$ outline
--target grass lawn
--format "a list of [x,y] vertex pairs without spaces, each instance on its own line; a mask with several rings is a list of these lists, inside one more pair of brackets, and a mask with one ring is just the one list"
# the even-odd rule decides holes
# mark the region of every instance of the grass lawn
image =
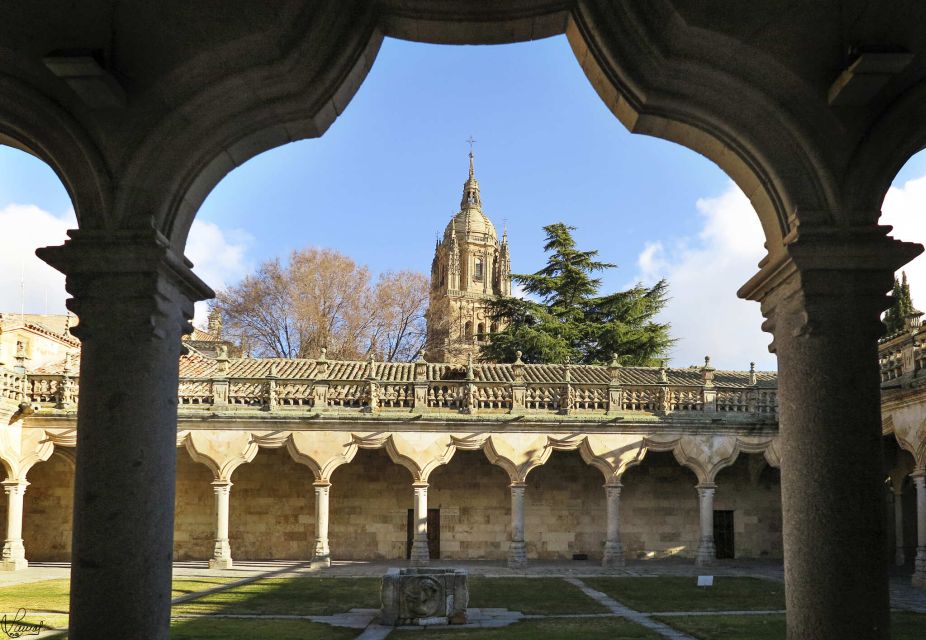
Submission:
[[31,611],[44,611],[57,612],[65,614],[69,611],[69,579],[56,579],[12,585],[0,588],[0,612],[15,612],[21,608]]
[[190,577],[186,578],[174,579],[172,583],[172,598],[176,598],[185,595],[214,588],[218,586],[236,581],[239,578],[200,577]]
[[784,584],[755,578],[739,577],[715,577],[713,587],[696,587],[696,577],[658,577],[654,578],[589,578],[583,580],[587,585],[608,595],[631,608],[646,612],[671,611],[755,610],[781,610],[785,609]]
[[581,590],[561,579],[555,578],[488,578],[472,576],[469,580],[469,607],[501,608],[533,614],[608,613],[607,609],[584,594]]
[[174,606],[172,612],[186,614],[204,614],[213,613],[323,615],[345,612],[352,608],[380,608],[380,578],[314,578],[291,577],[287,578],[270,578],[214,593]]
[[[751,640],[782,640],[786,634],[785,616],[781,614],[769,614],[771,615],[727,616],[657,617],[661,621],[673,627],[690,634],[701,640],[728,640],[732,638],[747,638]],[[892,631],[891,636],[892,640],[922,640],[926,635],[926,614],[918,614],[910,612],[893,612],[891,616]]]
[[506,627],[465,630],[455,629],[395,630],[389,636],[389,640],[559,640],[580,637],[584,640],[660,640],[661,636],[629,621],[615,618],[560,618],[556,619],[522,621]]

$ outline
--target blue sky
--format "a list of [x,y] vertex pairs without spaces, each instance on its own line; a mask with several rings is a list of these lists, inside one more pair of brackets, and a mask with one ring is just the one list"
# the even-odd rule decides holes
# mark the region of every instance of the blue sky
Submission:
[[[500,230],[507,223],[514,271],[531,272],[544,264],[542,226],[559,220],[575,226],[579,246],[600,249],[602,258],[621,267],[603,276],[606,291],[668,276],[672,301],[666,315],[681,341],[672,355],[673,365],[692,365],[710,352],[719,367],[745,368],[752,359],[765,369],[774,368],[756,304],[735,300],[735,289],[752,275],[762,252],[759,225],[746,200],[719,168],[694,152],[662,140],[629,134],[605,107],[581,71],[564,36],[531,43],[488,47],[425,45],[386,39],[370,74],[346,110],[322,138],[290,144],[258,156],[229,174],[203,203],[187,251],[206,280],[218,287],[232,283],[262,261],[310,245],[335,248],[376,272],[407,269],[429,272],[435,239],[457,209],[467,170],[468,136],[475,137],[476,168],[486,212]],[[69,199],[54,174],[40,162],[20,152],[0,146],[0,223],[22,233],[21,245],[53,244],[63,240],[63,229],[74,224]],[[27,306],[35,311],[63,309],[64,289],[28,257],[20,259],[27,276]],[[19,269],[15,278],[0,284],[0,309],[19,309]],[[926,157],[921,153],[906,166],[894,183],[900,186],[926,176]],[[918,209],[920,200],[906,201],[906,209]]]

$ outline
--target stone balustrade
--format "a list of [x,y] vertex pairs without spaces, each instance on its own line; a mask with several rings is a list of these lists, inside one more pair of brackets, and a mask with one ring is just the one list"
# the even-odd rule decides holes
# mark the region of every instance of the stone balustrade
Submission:
[[[658,416],[699,413],[744,414],[774,421],[777,414],[777,381],[774,374],[750,372],[717,372],[707,363],[700,368],[633,367],[586,365],[512,364],[471,364],[465,368],[419,361],[414,363],[378,363],[366,361],[211,359],[198,355],[182,357],[178,395],[180,412],[258,410],[275,413],[326,412],[445,414],[532,414],[602,416],[640,414]],[[14,399],[26,398],[35,409],[74,409],[79,397],[77,370],[20,374],[0,370],[0,392]]]

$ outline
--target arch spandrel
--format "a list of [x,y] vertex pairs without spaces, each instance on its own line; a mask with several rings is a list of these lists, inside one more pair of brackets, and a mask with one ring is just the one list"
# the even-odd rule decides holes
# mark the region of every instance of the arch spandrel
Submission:
[[317,481],[329,481],[335,469],[342,465],[350,462],[356,454],[359,448],[351,433],[327,431],[316,432],[294,431],[291,435],[287,446],[291,456],[298,462],[307,466],[312,470]]
[[233,473],[240,465],[245,464],[253,460],[259,450],[259,446],[250,433],[245,431],[211,430],[192,430],[187,432],[183,440],[183,444],[194,461],[206,465],[213,473],[216,480],[230,481]]
[[378,432],[371,434],[351,434],[354,443],[357,447],[371,449],[384,448],[393,462],[406,468],[410,473],[414,482],[426,482],[430,474],[436,467],[448,463],[456,450],[450,434],[435,432],[402,432],[390,433]]
[[490,435],[486,441],[483,449],[490,462],[501,467],[508,473],[512,483],[524,483],[530,471],[546,462],[552,453],[553,448],[549,446],[549,438],[548,434],[526,433],[503,433]]
[[913,404],[892,409],[888,417],[893,428],[893,433],[900,447],[913,455],[918,468],[926,467],[926,422],[922,414],[922,405]]
[[55,446],[52,440],[43,429],[23,429],[21,420],[0,429],[0,460],[7,475],[7,480],[25,479],[28,472],[36,463],[47,460],[53,453]]
[[550,435],[548,445],[553,450],[578,450],[584,461],[602,472],[606,483],[619,483],[627,469],[642,462],[647,450],[643,436],[631,434],[575,434],[558,438]]
[[692,470],[697,476],[699,483],[706,484],[714,483],[717,473],[724,468],[734,463],[740,452],[736,436],[703,435],[705,436],[682,436],[672,451],[677,461]]

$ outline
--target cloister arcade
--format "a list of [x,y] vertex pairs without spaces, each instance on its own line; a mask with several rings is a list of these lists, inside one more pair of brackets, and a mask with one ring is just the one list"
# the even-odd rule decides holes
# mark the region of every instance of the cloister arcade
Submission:
[[[767,256],[739,295],[761,303],[779,365],[781,491],[789,638],[888,638],[887,568],[874,550],[884,547],[880,396],[876,345],[894,271],[923,250],[921,246],[893,239],[878,220],[885,190],[903,163],[926,144],[924,9],[920,5],[849,2],[783,8],[776,2],[715,10],[710,4],[686,0],[621,3],[599,0],[422,1],[406,0],[257,3],[115,3],[102,1],[54,8],[36,2],[6,9],[0,29],[0,141],[41,157],[57,172],[72,198],[80,227],[63,246],[40,249],[39,256],[66,274],[71,308],[80,318],[82,353],[76,439],[75,497],[70,638],[167,638],[176,468],[178,358],[195,302],[213,295],[182,255],[189,227],[204,197],[231,169],[266,149],[324,133],[364,80],[384,36],[451,44],[486,44],[521,41],[565,33],[588,79],[617,118],[632,131],[666,138],[702,153],[723,168],[749,197],[765,229]],[[922,488],[925,461],[916,447],[914,478]],[[35,461],[30,457],[5,470],[12,479]],[[56,445],[49,439],[35,456],[48,459]],[[19,490],[7,479],[8,495],[15,500]],[[903,421],[897,412],[892,419],[895,434]]]

